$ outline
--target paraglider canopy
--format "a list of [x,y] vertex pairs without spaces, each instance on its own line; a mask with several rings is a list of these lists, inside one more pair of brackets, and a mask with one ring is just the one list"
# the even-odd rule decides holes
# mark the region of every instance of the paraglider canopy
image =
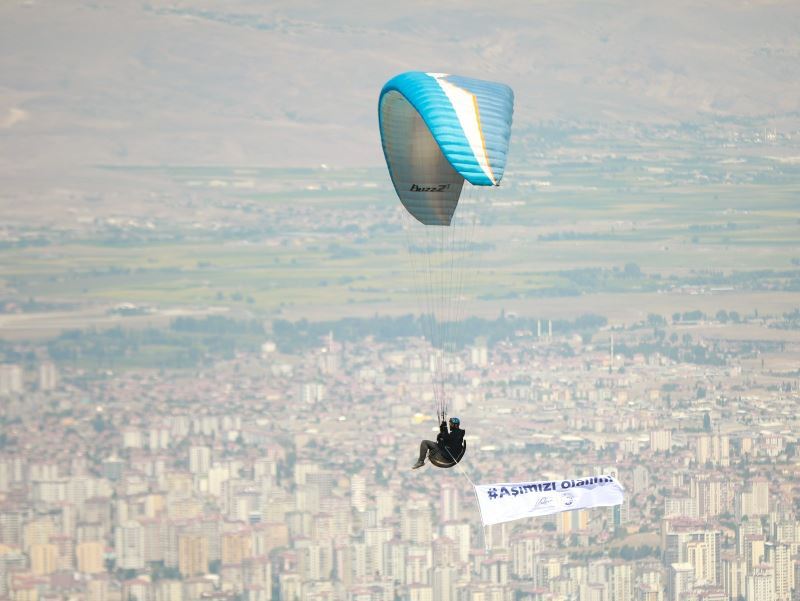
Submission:
[[379,97],[379,116],[381,137],[385,158],[397,195],[410,214],[424,225],[450,225],[465,180],[476,186],[498,185],[504,173],[510,135],[513,107],[513,92],[507,85],[454,75],[411,71],[398,75],[385,84]]

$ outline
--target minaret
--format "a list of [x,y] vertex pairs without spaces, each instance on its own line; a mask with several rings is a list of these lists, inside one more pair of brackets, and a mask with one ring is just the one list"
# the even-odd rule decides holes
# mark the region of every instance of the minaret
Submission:
[[612,332],[610,340],[610,367],[613,367],[614,361],[614,337]]

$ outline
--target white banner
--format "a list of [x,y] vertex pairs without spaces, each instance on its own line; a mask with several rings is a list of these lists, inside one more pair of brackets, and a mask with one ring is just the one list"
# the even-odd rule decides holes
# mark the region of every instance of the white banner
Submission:
[[623,503],[623,486],[611,476],[595,476],[587,478],[516,483],[503,483],[475,486],[483,523],[486,526],[528,517],[542,516],[571,510],[605,506],[613,506]]

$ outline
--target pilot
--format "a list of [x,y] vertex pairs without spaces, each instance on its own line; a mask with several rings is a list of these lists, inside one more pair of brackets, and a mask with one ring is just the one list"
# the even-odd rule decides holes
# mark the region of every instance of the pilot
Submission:
[[440,425],[440,431],[437,437],[437,441],[424,440],[420,443],[419,458],[417,462],[412,467],[412,469],[418,469],[424,465],[426,456],[431,457],[435,456],[444,461],[454,461],[457,456],[461,453],[462,444],[465,432],[460,426],[460,421],[458,417],[451,417],[449,420],[449,432],[447,422],[442,421]]

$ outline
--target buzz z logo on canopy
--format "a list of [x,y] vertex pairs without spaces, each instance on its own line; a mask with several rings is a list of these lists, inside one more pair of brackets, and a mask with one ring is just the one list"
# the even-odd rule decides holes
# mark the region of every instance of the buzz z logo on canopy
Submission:
[[409,190],[411,192],[444,192],[450,190],[452,184],[426,185],[419,185],[413,182]]
[[[500,499],[509,496],[514,497],[534,492],[538,493],[545,492],[554,492],[562,490],[567,490],[574,487],[593,487],[604,484],[614,483],[613,478],[604,476],[598,476],[585,479],[575,479],[556,481],[538,482],[519,484],[509,486],[491,487],[486,490],[487,496],[490,500]],[[571,505],[574,500],[574,495],[569,495],[569,502],[564,501],[566,505]]]

